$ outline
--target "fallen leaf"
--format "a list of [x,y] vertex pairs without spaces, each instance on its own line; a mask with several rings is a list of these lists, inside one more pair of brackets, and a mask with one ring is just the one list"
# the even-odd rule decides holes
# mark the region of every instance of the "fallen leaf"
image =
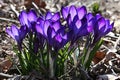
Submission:
[[93,59],[93,62],[96,64],[102,60],[105,56],[105,53],[103,52],[97,51]]
[[24,4],[27,9],[30,9],[34,7],[32,4],[33,1],[39,8],[45,8],[46,4],[43,0],[25,0],[25,3]]
[[7,60],[2,60],[4,61],[0,62],[0,68],[3,72],[7,72],[10,68],[12,65],[12,61],[8,59],[5,59]]

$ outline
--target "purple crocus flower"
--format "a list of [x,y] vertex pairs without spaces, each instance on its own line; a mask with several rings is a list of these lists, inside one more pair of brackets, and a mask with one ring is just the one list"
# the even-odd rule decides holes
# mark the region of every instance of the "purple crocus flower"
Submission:
[[50,22],[48,20],[44,20],[41,18],[39,18],[36,24],[36,28],[35,26],[37,32],[39,32],[42,36],[47,37],[48,36],[47,33],[48,27],[50,26]]
[[66,18],[70,17],[72,18],[70,18],[72,22],[75,17],[77,17],[79,19],[81,19],[86,15],[87,11],[85,6],[80,7],[76,7],[72,5],[73,6],[66,7],[62,7],[61,12],[64,19],[68,19]]
[[65,27],[62,26],[58,20],[57,22],[56,22],[48,28],[48,35],[49,33],[48,38],[50,45],[51,45],[57,50],[58,50],[64,46],[68,41],[68,36],[66,32],[65,34]]
[[70,32],[69,32],[71,37],[69,37],[73,40],[71,41],[74,42],[79,38],[82,36],[86,36],[87,35],[91,32],[93,28],[92,23],[92,16],[93,18],[92,14],[88,13],[90,14],[87,14],[87,11],[85,6],[80,7],[76,7],[72,5],[73,6],[67,7],[62,7],[61,12],[64,19],[66,19],[68,26]]
[[57,12],[53,14],[51,12],[47,12],[45,18],[45,20],[51,20],[53,22],[60,20],[60,14],[61,13]]
[[[54,25],[52,24],[56,25],[54,23],[57,22],[60,24],[59,20],[60,22],[60,13],[59,12],[52,14],[51,12],[47,12],[47,15],[46,13],[45,18],[43,18],[39,17],[36,24],[36,31],[43,35],[44,37],[48,37],[47,32],[47,31],[50,26],[53,27],[50,25]],[[58,30],[60,26],[55,26],[54,29],[57,30]]]
[[35,11],[34,10],[30,10],[27,14],[27,12],[23,10],[20,14],[19,16],[19,20],[21,24],[22,25],[23,25],[27,26],[30,31],[31,28],[34,29],[34,26],[36,25],[34,25],[37,20],[37,15]]
[[52,15],[52,13],[48,12],[45,17],[45,19],[43,18],[39,18],[36,24],[36,29],[37,33],[38,33],[45,37],[50,45],[54,47],[54,49],[58,50],[64,46],[67,42],[67,34],[64,34],[65,29],[64,31],[63,27],[60,22],[60,14],[58,13],[56,13]]
[[110,25],[110,21],[107,19],[106,19],[99,14],[97,14],[94,18],[94,28],[93,26],[94,32],[94,39],[93,43],[97,42],[100,38],[104,36],[111,31],[114,25],[114,23],[111,23]]
[[19,49],[20,47],[21,49],[21,45],[22,41],[25,37],[27,33],[27,27],[25,26],[21,26],[21,28],[19,29],[15,26],[17,25],[12,25],[9,29],[7,26],[6,31],[13,39],[17,41]]

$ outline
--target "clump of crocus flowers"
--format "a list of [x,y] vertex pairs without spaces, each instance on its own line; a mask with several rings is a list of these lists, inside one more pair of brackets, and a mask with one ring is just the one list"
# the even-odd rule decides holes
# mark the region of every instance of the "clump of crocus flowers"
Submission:
[[[27,74],[32,71],[35,70],[41,74],[39,75],[44,75],[44,77],[49,78],[58,77],[66,73],[66,71],[64,71],[66,61],[70,61],[72,65],[73,64],[77,65],[81,64],[82,66],[85,70],[89,70],[90,64],[95,53],[98,50],[102,43],[102,37],[103,37],[112,30],[114,23],[110,23],[110,21],[106,19],[101,15],[97,13],[94,17],[91,13],[87,13],[86,7],[85,6],[79,7],[72,6],[62,7],[60,12],[53,13],[51,12],[47,12],[44,17],[44,15],[42,15],[42,16],[38,14],[33,10],[28,11],[30,12],[22,11],[19,16],[19,19],[21,26],[19,29],[16,25],[12,25],[9,29],[7,26],[6,31],[12,38],[16,40],[18,47],[16,52],[19,58],[20,62],[21,73],[23,74]],[[84,40],[85,37],[85,43],[84,48],[83,50],[79,50],[80,48],[80,44],[83,44]],[[77,62],[77,64],[75,64],[75,59]],[[75,55],[74,57],[72,56]]]

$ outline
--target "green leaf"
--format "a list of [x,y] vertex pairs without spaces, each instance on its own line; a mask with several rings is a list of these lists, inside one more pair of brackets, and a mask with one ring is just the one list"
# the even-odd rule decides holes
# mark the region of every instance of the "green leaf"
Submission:
[[99,4],[98,3],[94,3],[93,6],[93,11],[96,12],[99,10]]
[[92,50],[89,55],[89,57],[86,63],[85,64],[85,69],[89,69],[91,62],[95,54],[98,50],[102,44],[103,42],[102,38],[100,41],[98,41]]
[[99,11],[99,5],[100,7],[99,3],[94,3],[92,6],[92,12],[95,16],[97,13],[101,13],[100,9]]

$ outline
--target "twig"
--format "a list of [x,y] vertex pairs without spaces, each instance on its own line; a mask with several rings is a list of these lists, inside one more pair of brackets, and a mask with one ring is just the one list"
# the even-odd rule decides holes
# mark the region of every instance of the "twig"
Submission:
[[[106,40],[108,41],[113,43],[114,47],[111,49],[110,49],[107,47],[103,45],[102,46],[106,48],[108,51],[106,54],[108,54],[110,52],[116,52],[118,50],[116,49],[118,44],[120,40],[120,34],[119,36],[115,42],[110,40]],[[105,40],[107,39],[103,39]]]
[[113,69],[112,66],[113,66],[112,61],[117,60],[117,58],[111,60],[107,63],[109,63],[109,67],[114,75],[117,76],[117,75]]
[[18,18],[19,14],[19,13],[12,4],[10,4],[10,8],[14,11]]
[[42,13],[37,5],[33,2],[32,1],[32,5],[35,7],[39,14],[43,14]]
[[117,39],[116,41],[108,40],[104,38],[104,40],[110,42],[114,44],[113,50],[114,49],[116,49],[118,42],[119,44],[120,39],[120,35],[119,33],[119,37],[113,37]]
[[71,72],[74,68],[73,66],[69,71],[57,78],[60,79]]
[[8,19],[9,18],[4,18],[0,17],[0,20],[12,22],[16,23],[20,23],[16,20]]
[[118,42],[119,44],[120,38],[120,34],[114,45],[114,49],[116,49]]
[[114,35],[111,35],[114,33],[111,32],[107,34],[106,37],[109,37],[117,39],[118,37]]
[[109,40],[105,38],[103,38],[104,41],[111,42],[113,44],[115,44],[115,41]]
[[12,78],[14,76],[12,75],[2,73],[0,73],[0,79],[3,78]]

